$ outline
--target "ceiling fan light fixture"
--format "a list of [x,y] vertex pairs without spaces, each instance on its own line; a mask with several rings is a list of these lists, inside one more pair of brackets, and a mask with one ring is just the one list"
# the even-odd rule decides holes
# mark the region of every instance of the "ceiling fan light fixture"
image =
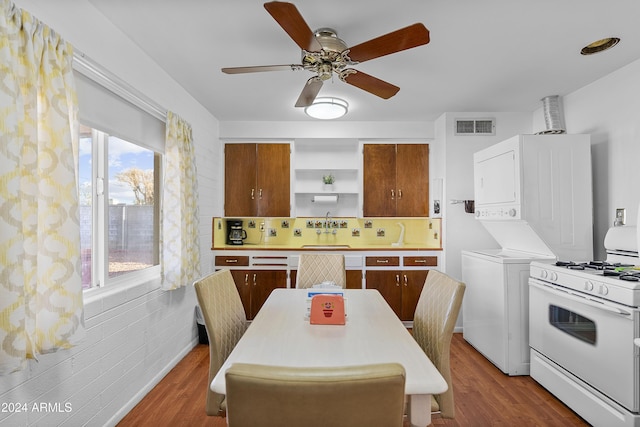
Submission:
[[306,106],[304,110],[307,115],[313,118],[323,120],[330,120],[342,117],[348,112],[348,103],[343,99],[332,97],[319,97],[314,100],[313,104]]

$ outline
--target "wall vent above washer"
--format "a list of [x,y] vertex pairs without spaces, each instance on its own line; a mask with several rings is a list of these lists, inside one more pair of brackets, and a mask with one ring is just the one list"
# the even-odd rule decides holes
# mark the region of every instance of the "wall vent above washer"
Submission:
[[455,135],[495,135],[495,119],[455,119]]

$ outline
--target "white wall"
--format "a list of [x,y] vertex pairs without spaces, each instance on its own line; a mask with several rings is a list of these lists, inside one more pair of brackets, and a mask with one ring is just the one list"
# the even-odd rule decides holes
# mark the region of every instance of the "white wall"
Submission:
[[[531,132],[531,113],[468,113],[445,113],[435,123],[435,140],[432,145],[431,153],[436,153],[439,166],[433,170],[432,178],[443,178],[443,226],[444,272],[461,281],[461,252],[465,250],[499,248],[499,246],[473,214],[465,212],[463,204],[451,204],[450,200],[474,200],[473,175],[473,153],[518,134]],[[494,118],[496,122],[496,132],[493,136],[455,135],[455,121],[459,118]],[[456,323],[456,331],[462,331],[462,310]]]
[[[531,133],[531,113],[447,113],[437,121],[437,131],[438,139],[435,143],[443,145],[445,170],[444,181],[444,228],[443,232],[446,261],[446,273],[461,280],[461,250],[497,248],[498,244],[475,218],[474,214],[466,213],[462,204],[451,204],[449,200],[474,200],[473,175],[473,154],[478,151],[518,134]],[[496,118],[496,135],[488,136],[463,135],[455,136],[455,122],[456,118]]]
[[[627,208],[627,224],[636,226],[640,196],[637,186],[640,181],[640,102],[640,59],[562,98],[566,125],[568,133],[584,133],[591,134],[594,196],[594,259],[602,259],[606,257],[603,245],[605,232],[613,225],[616,208]],[[543,112],[540,108],[534,115],[534,130],[539,131],[545,129]]]
[[433,122],[349,122],[337,120],[328,122],[317,120],[313,121],[287,122],[221,122],[220,127],[220,139],[284,139],[307,138],[327,138],[386,139],[433,139]]
[[[39,357],[39,362],[30,361],[26,370],[0,378],[0,403],[27,403],[28,412],[14,413],[0,412],[0,424],[13,426],[30,425],[114,425],[198,342],[194,315],[195,295],[191,286],[170,292],[160,291],[156,281],[143,284],[131,284],[85,296],[85,316],[87,336],[81,345],[72,349]],[[16,0],[16,5],[28,11],[55,30],[78,49],[163,107],[180,115],[192,125],[197,162],[199,186],[200,245],[203,274],[211,271],[213,264],[211,254],[211,218],[222,211],[214,195],[222,191],[218,174],[219,124],[211,115],[137,47],[85,0],[69,2],[42,0]],[[61,412],[39,412],[31,410],[34,403],[60,404]],[[64,412],[66,402],[71,405],[69,412]]]

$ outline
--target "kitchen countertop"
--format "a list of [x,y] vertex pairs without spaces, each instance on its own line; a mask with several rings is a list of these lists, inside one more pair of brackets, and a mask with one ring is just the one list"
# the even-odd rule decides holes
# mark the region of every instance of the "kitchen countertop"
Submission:
[[402,246],[380,245],[311,245],[298,246],[271,244],[246,244],[242,245],[226,245],[213,247],[212,250],[239,250],[252,251],[260,250],[283,251],[371,251],[442,251],[441,247],[426,247],[423,245],[418,245],[406,244]]

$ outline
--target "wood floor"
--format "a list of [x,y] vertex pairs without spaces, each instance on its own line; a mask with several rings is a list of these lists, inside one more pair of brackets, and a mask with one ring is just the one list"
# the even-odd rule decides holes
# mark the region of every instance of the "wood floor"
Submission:
[[[451,349],[451,363],[455,395],[456,417],[452,420],[433,417],[433,426],[563,426],[588,426],[588,424],[528,376],[514,377],[506,376],[482,356],[462,338],[462,334],[454,334]],[[226,427],[225,418],[207,416],[204,410],[208,371],[208,345],[198,345],[119,423],[118,427],[163,426],[197,426]]]

